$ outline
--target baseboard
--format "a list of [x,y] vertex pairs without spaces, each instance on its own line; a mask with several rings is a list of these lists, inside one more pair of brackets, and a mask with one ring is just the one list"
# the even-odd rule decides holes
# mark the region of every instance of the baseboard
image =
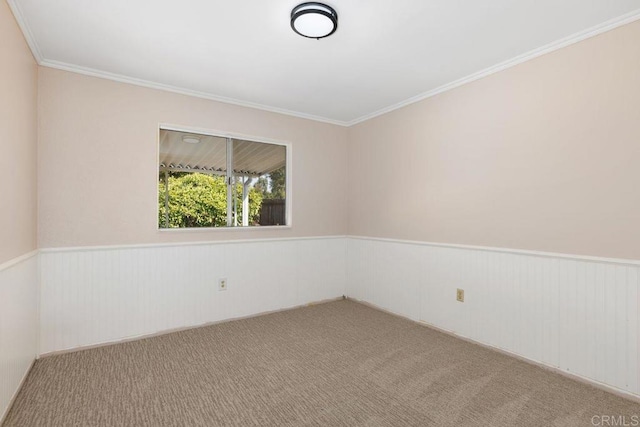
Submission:
[[424,321],[418,321],[386,309],[371,303],[346,296],[346,299],[366,306],[385,313],[404,319],[445,334],[499,353],[519,360],[573,380],[593,387],[640,404],[640,396],[628,392],[606,384],[572,373],[544,363],[501,348],[490,345],[456,333],[456,332],[441,328]]
[[84,346],[82,346],[41,354],[37,358],[43,358],[66,354],[125,343],[161,336],[173,333],[185,331],[235,321],[249,319],[277,313],[285,312],[311,306],[333,302],[345,299],[345,296],[337,297],[308,303],[276,310],[267,311],[249,315],[230,318],[217,321],[208,322],[201,324],[170,329],[142,335],[127,337],[121,339]]
[[4,412],[0,417],[0,426],[2,426],[14,403],[27,378],[33,367],[37,359],[34,358],[23,376],[17,388],[8,404],[7,408]]

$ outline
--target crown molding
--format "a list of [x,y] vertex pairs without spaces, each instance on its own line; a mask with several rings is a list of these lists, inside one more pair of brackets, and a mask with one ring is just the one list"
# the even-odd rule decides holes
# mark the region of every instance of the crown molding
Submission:
[[18,24],[22,31],[35,59],[40,66],[72,72],[89,76],[195,97],[300,118],[345,127],[350,127],[355,125],[467,84],[552,52],[633,22],[640,20],[640,9],[631,12],[530,51],[459,79],[409,98],[397,103],[349,121],[344,121],[236,99],[213,94],[145,80],[53,60],[45,59],[42,55],[39,47],[20,9],[16,0],[6,0]]
[[36,62],[40,65],[43,60],[43,57],[40,50],[35,38],[32,33],[29,26],[26,21],[23,14],[16,1],[17,0],[6,0],[10,8],[19,27],[20,28]]
[[113,73],[44,58],[33,34],[16,0],[6,0],[38,65],[45,67],[67,71],[89,76],[96,77],[128,84],[180,94],[239,106],[261,110],[314,121],[345,127],[347,122],[266,105],[217,95],[211,93],[193,90]]
[[530,51],[472,74],[423,93],[345,123],[349,127],[358,124],[393,111],[418,102],[480,79],[507,69],[541,56],[555,51],[630,23],[640,19],[640,9],[634,11],[597,25],[586,30],[574,34]]
[[281,114],[345,127],[347,122],[270,106],[216,95],[211,93],[193,90],[154,82],[76,65],[47,59],[42,56],[41,51],[31,30],[16,0],[6,0],[38,65],[45,67],[52,68],[105,79],[149,88],[171,92],[204,99]]
[[154,89],[210,100],[228,104],[271,112],[299,118],[341,126],[347,126],[346,122],[336,120],[304,113],[242,100],[216,95],[211,93],[188,89],[122,75],[53,60],[44,59],[38,64],[44,67],[56,69],[109,80]]

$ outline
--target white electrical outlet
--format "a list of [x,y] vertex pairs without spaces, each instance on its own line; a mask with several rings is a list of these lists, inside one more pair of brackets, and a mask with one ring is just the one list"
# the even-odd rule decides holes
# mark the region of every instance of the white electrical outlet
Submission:
[[227,279],[225,278],[220,278],[218,282],[218,289],[219,291],[223,291],[227,290]]

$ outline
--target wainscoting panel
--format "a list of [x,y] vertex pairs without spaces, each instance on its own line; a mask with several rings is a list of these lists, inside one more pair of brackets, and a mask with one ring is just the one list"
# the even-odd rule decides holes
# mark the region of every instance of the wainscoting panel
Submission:
[[[346,293],[346,238],[309,238],[300,239],[269,240],[164,246],[41,250],[41,285],[40,350],[41,354],[106,343],[149,334],[283,309],[339,297]],[[218,291],[219,278],[227,278],[228,290]]]
[[0,425],[12,399],[17,392],[22,381],[36,357],[38,352],[38,324],[37,320],[38,298],[37,256],[35,252],[0,266]]
[[[639,307],[640,263],[633,261],[595,259],[482,248],[459,247],[413,242],[405,242],[355,237],[348,240],[347,296],[370,303],[392,312],[454,333],[634,395],[640,395],[638,345],[640,329]],[[465,289],[465,302],[456,302],[456,288]]]

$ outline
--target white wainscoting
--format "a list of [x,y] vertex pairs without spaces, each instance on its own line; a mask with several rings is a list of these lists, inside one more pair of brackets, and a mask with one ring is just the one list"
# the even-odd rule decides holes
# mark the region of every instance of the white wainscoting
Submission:
[[[346,237],[332,237],[229,242],[200,244],[40,250],[41,275],[40,350],[42,354],[112,342],[159,332],[288,308],[343,296],[346,289]],[[228,279],[228,290],[218,291],[218,278]]]
[[38,262],[37,251],[0,265],[0,425],[5,415],[13,398],[17,392],[31,365],[37,356],[38,334]]
[[[519,251],[499,250],[353,237],[348,239],[347,296],[480,342],[636,396],[640,395],[638,342],[640,333],[639,298],[640,262],[577,257]],[[465,303],[456,302],[456,288],[465,289]]]

